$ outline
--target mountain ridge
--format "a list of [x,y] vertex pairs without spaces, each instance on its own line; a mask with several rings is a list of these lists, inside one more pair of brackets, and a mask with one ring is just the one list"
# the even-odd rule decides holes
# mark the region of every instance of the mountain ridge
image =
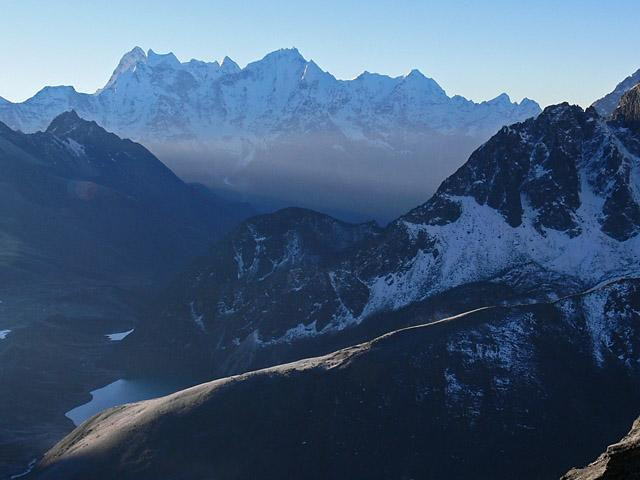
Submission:
[[502,126],[539,114],[539,104],[527,99],[513,104],[505,93],[479,104],[459,96],[451,97],[432,79],[415,70],[398,77],[364,73],[352,80],[339,80],[294,49],[280,49],[240,68],[228,58],[224,62],[180,61],[172,54],[161,54],[136,48],[124,55],[104,87],[93,93],[78,93],[71,87],[45,87],[25,102],[0,104],[0,119],[13,128],[28,132],[44,129],[54,115],[70,109],[116,133],[144,144],[184,179],[205,184],[227,194],[263,198],[281,207],[297,205],[327,212],[353,209],[360,219],[389,219],[421,201],[479,145]]

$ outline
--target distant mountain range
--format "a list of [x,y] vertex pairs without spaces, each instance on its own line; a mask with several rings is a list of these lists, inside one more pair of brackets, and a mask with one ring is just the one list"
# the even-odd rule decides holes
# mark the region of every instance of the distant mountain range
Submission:
[[192,60],[183,64],[172,54],[146,53],[137,47],[123,57],[105,87],[92,94],[79,93],[69,86],[47,87],[21,104],[0,101],[0,120],[15,129],[30,132],[44,129],[55,116],[70,109],[116,133],[143,143],[185,179],[205,183],[227,194],[249,198],[258,204],[304,206],[357,218],[389,219],[425,200],[445,177],[455,171],[476,147],[504,126],[539,114],[539,105],[528,99],[513,104],[505,93],[483,103],[475,103],[460,96],[449,97],[435,81],[416,70],[396,78],[365,72],[353,80],[339,80],[293,49],[275,51],[241,69],[227,56],[221,63]]

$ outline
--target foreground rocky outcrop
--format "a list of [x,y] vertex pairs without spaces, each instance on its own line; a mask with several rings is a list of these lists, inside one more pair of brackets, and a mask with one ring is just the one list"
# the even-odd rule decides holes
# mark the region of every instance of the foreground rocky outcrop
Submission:
[[595,461],[586,467],[579,469],[573,469],[563,476],[561,480],[635,480],[640,479],[640,417],[634,423],[630,432],[618,442],[609,446],[603,454]]

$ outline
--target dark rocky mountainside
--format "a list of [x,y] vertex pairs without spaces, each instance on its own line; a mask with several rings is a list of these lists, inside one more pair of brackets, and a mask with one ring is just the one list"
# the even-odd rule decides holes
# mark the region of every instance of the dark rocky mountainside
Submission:
[[95,478],[158,479],[304,478],[309,479],[471,478],[478,479],[515,478],[524,479],[557,478],[571,466],[593,457],[604,448],[602,439],[620,437],[636,414],[640,393],[640,322],[640,284],[638,280],[617,281],[586,293],[553,302],[482,309],[434,323],[403,329],[331,354],[207,383],[166,397],[107,410],[82,425],[50,451],[36,469],[35,477],[42,480]]
[[573,469],[561,478],[561,480],[636,480],[640,479],[640,419],[637,419],[634,423],[631,430],[623,439],[616,443],[607,447],[606,451],[595,461],[582,469]]
[[74,425],[62,414],[87,396],[88,390],[106,382],[110,374],[96,365],[99,357],[111,348],[103,335],[130,329],[136,322],[139,308],[149,289],[161,287],[196,256],[205,252],[209,243],[251,213],[247,206],[230,204],[215,197],[204,188],[184,183],[143,146],[105,131],[94,122],[85,121],[71,111],[56,117],[45,131],[27,135],[10,129],[0,122],[0,326],[0,384],[10,387],[0,389],[0,477],[17,469],[48,448]]
[[[444,317],[474,306],[555,298],[579,292],[609,280],[640,274],[640,187],[640,136],[618,121],[606,121],[593,110],[563,104],[549,107],[537,118],[504,128],[471,156],[468,162],[442,184],[433,198],[379,231],[367,225],[326,229],[308,227],[317,223],[317,214],[299,208],[249,220],[198,263],[170,289],[136,332],[124,341],[128,359],[137,358],[136,369],[174,369],[179,367],[202,372],[204,378],[237,373],[294,359],[274,352],[295,351],[299,345],[325,342],[324,353],[345,345],[340,338],[363,341],[383,325],[388,330],[427,320],[413,311],[428,303],[432,312]],[[482,284],[485,293],[442,297],[447,290]],[[340,247],[349,228],[351,240],[346,250]],[[322,224],[339,225],[326,217]],[[317,245],[336,245],[319,251]],[[357,330],[362,335],[350,337]]]
[[[2,250],[12,275],[21,271],[37,274],[60,275],[66,271],[85,272],[86,276],[125,277],[141,273],[166,276],[184,265],[185,259],[202,252],[215,235],[224,232],[250,211],[246,207],[230,205],[207,194],[202,189],[184,183],[147,150],[140,145],[107,132],[95,123],[82,120],[73,111],[58,116],[45,131],[29,135],[14,131],[0,123],[0,144],[3,169],[2,233],[6,248]],[[34,260],[41,265],[21,270],[15,264]]]
[[640,131],[640,84],[638,84],[623,95],[618,106],[614,112],[612,118],[637,131]]

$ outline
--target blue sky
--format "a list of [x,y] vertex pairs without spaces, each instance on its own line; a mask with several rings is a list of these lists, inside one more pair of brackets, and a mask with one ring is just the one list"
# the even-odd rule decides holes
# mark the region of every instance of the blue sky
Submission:
[[614,88],[615,84],[640,67],[640,52],[637,35],[640,22],[637,0],[581,0],[516,2],[499,0],[483,1],[381,1],[287,1],[123,0],[64,1],[0,0],[0,96],[13,101],[23,101],[45,85],[73,85],[80,91],[92,92],[104,84],[123,53],[136,45],[159,52],[172,51],[183,61],[195,58],[210,60],[230,56],[242,66],[278,48],[296,46],[307,59],[312,59],[339,78],[353,78],[364,70],[400,76],[415,67],[434,79],[450,94],[460,94],[477,101],[492,98],[504,91],[517,101],[526,96],[546,105],[566,100],[585,106]]

